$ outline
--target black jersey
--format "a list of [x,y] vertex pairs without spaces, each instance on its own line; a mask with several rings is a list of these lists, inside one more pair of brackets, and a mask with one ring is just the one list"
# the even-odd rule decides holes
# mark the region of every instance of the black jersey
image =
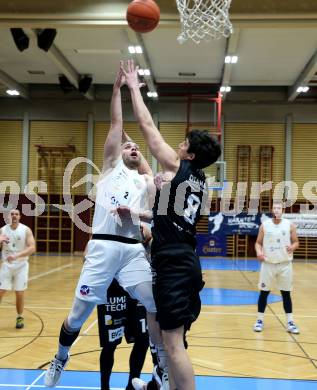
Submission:
[[161,190],[157,190],[153,212],[153,224],[152,231],[153,239],[152,250],[157,251],[162,245],[169,244],[186,243],[195,246],[196,242],[195,238],[197,222],[200,216],[202,202],[206,189],[205,175],[203,171],[197,168],[188,160],[182,160],[179,169],[171,182],[164,185]]

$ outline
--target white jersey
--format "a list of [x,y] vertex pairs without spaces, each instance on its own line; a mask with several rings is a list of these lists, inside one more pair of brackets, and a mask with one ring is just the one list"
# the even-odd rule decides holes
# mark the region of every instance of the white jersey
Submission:
[[[7,244],[3,242],[2,245],[2,260],[6,262],[7,257],[22,251],[26,248],[26,238],[28,227],[20,222],[16,229],[12,229],[10,225],[8,224],[1,228],[1,233],[5,235],[9,238],[9,243]],[[28,260],[28,257],[22,257],[9,263],[10,264],[20,263]]]
[[112,170],[103,177],[97,184],[95,208],[92,229],[92,234],[109,234],[142,240],[140,231],[139,220],[134,223],[121,222],[120,218],[111,211],[115,210],[118,206],[126,206],[137,211],[143,211],[148,209],[147,183],[144,176],[139,174],[136,170],[129,169],[124,163],[121,158]]
[[262,224],[264,232],[263,245],[264,256],[266,257],[266,261],[272,263],[279,263],[288,261],[292,261],[294,255],[288,253],[286,247],[291,245],[291,221],[282,218],[280,223],[276,224],[270,219],[266,221]]

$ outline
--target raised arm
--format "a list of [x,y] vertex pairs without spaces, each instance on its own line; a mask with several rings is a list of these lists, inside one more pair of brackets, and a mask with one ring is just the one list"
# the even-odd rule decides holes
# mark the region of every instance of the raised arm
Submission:
[[[138,173],[142,175],[145,174],[151,176],[153,176],[153,173],[151,168],[147,161],[141,152],[140,153],[141,157],[141,161],[139,166],[138,169]],[[123,143],[129,141],[134,142],[130,136],[123,130],[122,141]]]
[[135,116],[140,126],[142,132],[153,156],[158,160],[162,167],[163,171],[171,171],[176,173],[180,165],[180,161],[178,156],[174,149],[169,146],[164,140],[156,126],[149,111],[144,103],[140,90],[138,75],[138,67],[135,67],[133,60],[128,60],[127,65],[127,70],[124,69],[122,64],[121,68],[125,76],[127,84],[130,90],[133,108]]
[[104,172],[108,169],[114,166],[120,155],[121,151],[121,146],[123,126],[122,112],[121,95],[121,87],[124,83],[124,75],[120,66],[113,88],[111,103],[111,122],[109,132],[104,145],[104,152],[103,167],[102,171]]

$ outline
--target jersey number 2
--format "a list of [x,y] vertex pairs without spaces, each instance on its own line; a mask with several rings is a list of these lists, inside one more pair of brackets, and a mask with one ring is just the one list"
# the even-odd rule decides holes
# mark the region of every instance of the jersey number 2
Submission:
[[184,211],[184,218],[186,221],[187,222],[193,225],[195,222],[197,212],[201,202],[200,201],[199,197],[193,194],[192,194],[188,197],[187,202],[187,207]]

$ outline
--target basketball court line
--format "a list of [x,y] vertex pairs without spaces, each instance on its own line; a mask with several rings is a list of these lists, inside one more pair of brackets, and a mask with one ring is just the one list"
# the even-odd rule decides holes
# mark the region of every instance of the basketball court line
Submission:
[[63,270],[63,269],[71,267],[73,264],[74,263],[69,263],[69,264],[56,268],[52,269],[49,271],[35,275],[29,278],[28,281],[31,281],[36,280],[44,276],[46,276],[59,271]]
[[[81,335],[76,339],[72,345],[72,348],[81,340],[83,336],[87,335],[88,333],[94,326],[97,322],[99,320],[95,319]],[[45,374],[46,371],[43,371],[31,384],[30,386],[25,389],[26,390],[30,390],[34,384],[38,382],[40,378],[42,378]]]

